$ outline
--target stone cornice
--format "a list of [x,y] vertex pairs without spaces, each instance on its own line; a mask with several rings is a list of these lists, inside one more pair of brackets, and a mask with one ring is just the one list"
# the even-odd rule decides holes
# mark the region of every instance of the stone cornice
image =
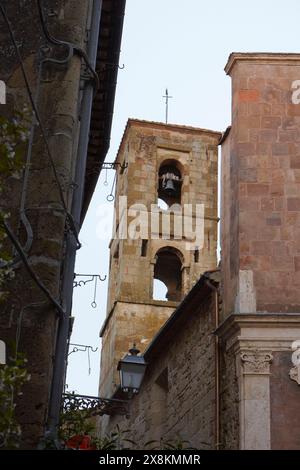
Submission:
[[280,62],[283,64],[289,64],[300,65],[300,53],[257,53],[259,52],[249,53],[234,52],[229,55],[228,61],[224,69],[227,75],[230,75],[232,70],[234,66],[238,61],[250,62],[257,62],[260,64],[272,64],[276,65]]
[[228,317],[218,328],[215,333],[226,346],[226,350],[233,348],[237,350],[242,349],[251,349],[254,347],[263,350],[289,350],[292,342],[296,339],[300,338],[300,313],[289,313],[285,314],[279,313],[265,313],[263,314],[235,314]]
[[171,301],[149,300],[148,302],[138,301],[133,302],[128,300],[121,297],[119,297],[114,303],[111,309],[106,317],[102,326],[100,330],[99,336],[102,338],[107,327],[111,319],[116,308],[117,304],[127,304],[136,305],[153,306],[165,309],[165,308],[174,309],[179,305],[179,302]]
[[[129,130],[133,127],[138,127],[149,128],[159,130],[166,130],[174,132],[178,132],[182,134],[192,134],[200,136],[205,136],[214,137],[216,140],[216,146],[222,135],[222,132],[209,129],[199,128],[191,126],[175,124],[166,123],[129,118],[126,125],[119,148],[117,154],[115,161],[118,162],[120,156],[124,149],[124,147]],[[163,143],[160,142],[158,146],[159,147],[163,146]]]

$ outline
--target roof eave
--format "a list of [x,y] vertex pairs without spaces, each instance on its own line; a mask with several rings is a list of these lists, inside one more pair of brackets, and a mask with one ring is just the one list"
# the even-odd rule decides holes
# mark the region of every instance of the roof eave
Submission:
[[84,197],[81,216],[81,223],[83,222],[98,180],[104,160],[110,145],[110,138],[116,89],[120,51],[125,11],[126,0],[103,0],[98,45],[96,68],[100,81],[100,87],[96,94],[93,102],[91,119],[86,171]]

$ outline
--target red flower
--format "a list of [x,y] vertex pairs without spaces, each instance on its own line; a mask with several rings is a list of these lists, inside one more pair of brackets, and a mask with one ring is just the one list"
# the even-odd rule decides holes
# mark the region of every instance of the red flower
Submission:
[[75,435],[68,439],[65,444],[67,448],[75,450],[96,450],[95,446],[91,444],[92,440],[90,436],[88,435]]

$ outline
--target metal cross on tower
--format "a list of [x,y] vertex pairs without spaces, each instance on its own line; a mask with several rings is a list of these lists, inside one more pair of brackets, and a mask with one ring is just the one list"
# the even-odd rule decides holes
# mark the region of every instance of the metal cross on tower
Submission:
[[165,103],[166,107],[166,125],[168,122],[168,103],[169,99],[174,98],[171,96],[169,96],[168,92],[168,88],[167,90],[166,88],[165,95],[162,97],[166,99]]

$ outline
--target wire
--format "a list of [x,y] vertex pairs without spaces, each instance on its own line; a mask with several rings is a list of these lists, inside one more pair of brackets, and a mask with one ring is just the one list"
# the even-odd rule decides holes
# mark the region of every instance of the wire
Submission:
[[91,73],[95,82],[95,92],[99,89],[100,84],[98,75],[91,64],[88,56],[84,50],[78,46],[66,41],[59,40],[53,36],[52,36],[47,27],[45,19],[41,2],[43,0],[37,0],[37,4],[40,18],[43,31],[45,36],[48,40],[50,42],[57,45],[67,46],[70,49],[75,51],[79,56],[83,58],[85,62],[87,67]]
[[69,223],[70,228],[76,240],[77,244],[77,249],[81,247],[81,244],[78,237],[78,234],[73,217],[68,211],[64,197],[62,188],[55,165],[50,149],[45,130],[36,105],[33,96],[27,76],[22,58],[11,27],[10,22],[4,9],[2,5],[0,4],[1,13],[8,28],[10,36],[16,52],[18,60],[20,64],[22,73],[25,83],[30,102],[41,130],[43,139],[45,144],[47,153],[54,175],[55,180],[57,184],[58,189],[61,201]]
[[15,351],[16,357],[18,352],[21,334],[22,324],[24,311],[28,308],[39,307],[43,305],[45,305],[46,301],[42,301],[44,302],[37,302],[31,303],[25,306],[23,306],[20,312],[17,322],[15,346]]
[[27,256],[17,239],[5,221],[1,223],[8,237],[14,246],[25,266],[31,277],[39,288],[43,291],[46,296],[55,307],[62,317],[67,314],[63,308],[59,303],[52,295],[45,285],[40,280],[30,265],[28,261]]

